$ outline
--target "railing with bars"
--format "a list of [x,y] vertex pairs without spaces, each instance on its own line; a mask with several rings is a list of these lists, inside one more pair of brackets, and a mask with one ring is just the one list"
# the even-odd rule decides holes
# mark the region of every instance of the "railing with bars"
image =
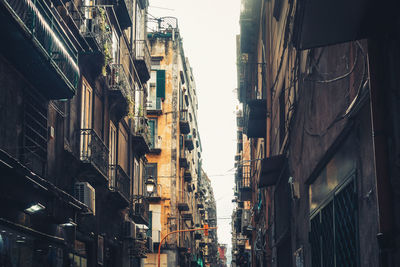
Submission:
[[238,188],[239,190],[252,188],[251,187],[251,166],[249,165],[246,165],[238,167],[236,175],[237,175],[236,180],[237,178],[237,182]]
[[135,60],[143,60],[149,73],[150,73],[151,63],[151,58],[149,48],[147,44],[147,40],[135,40]]
[[129,101],[133,101],[133,95],[134,91],[131,85],[131,83],[128,77],[122,64],[116,64],[114,63],[109,65],[111,70],[109,82],[109,88],[112,90],[117,90],[121,91],[122,95]]
[[80,129],[80,158],[83,162],[92,164],[101,172],[103,176],[107,177],[108,171],[108,157],[109,153],[108,149],[104,143],[101,139],[96,133],[93,129]]
[[155,99],[150,99],[152,100],[148,101],[147,110],[150,111],[157,111],[157,110],[161,111],[162,109],[162,101],[160,97],[156,97]]
[[69,12],[72,18],[79,30],[82,36],[84,37],[93,39],[96,43],[98,50],[104,52],[105,48],[111,44],[112,35],[111,28],[111,22],[105,7],[99,6],[83,6],[77,7],[73,4],[68,5]]
[[151,139],[149,129],[147,122],[147,118],[144,116],[139,115],[135,116],[135,121],[134,134],[137,136],[142,136],[148,145],[149,144],[151,143]]
[[59,22],[59,18],[54,14],[44,0],[3,0],[1,1],[7,8],[11,9],[14,14],[23,24],[24,29],[28,31],[32,36],[33,40],[39,44],[39,50],[44,53],[45,53],[51,64],[63,77],[70,87],[75,89],[77,85],[79,77],[79,68],[77,64],[78,58],[78,53],[72,42],[67,35]]
[[127,200],[129,200],[130,192],[130,181],[129,177],[121,167],[122,166],[116,165],[110,165],[109,168],[109,186],[110,190],[121,193]]

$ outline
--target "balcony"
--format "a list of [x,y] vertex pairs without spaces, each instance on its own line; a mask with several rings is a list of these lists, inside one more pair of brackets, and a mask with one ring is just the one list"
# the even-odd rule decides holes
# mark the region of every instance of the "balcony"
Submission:
[[116,202],[119,207],[123,208],[128,206],[129,204],[130,190],[130,179],[129,177],[122,168],[118,165],[110,165],[109,168],[109,188],[111,192],[112,196],[112,197]]
[[266,134],[266,117],[267,113],[266,106],[266,99],[256,99],[254,100],[250,100],[247,104],[245,110],[245,119],[244,132],[248,138],[264,138]]
[[162,99],[161,97],[157,97],[153,99],[151,99],[148,101],[147,110],[147,114],[150,115],[156,115],[158,116],[162,114]]
[[148,225],[149,223],[149,207],[147,200],[143,199],[141,199],[139,203],[134,203],[133,205],[132,218],[136,224],[141,224]]
[[190,128],[188,116],[188,111],[186,110],[184,111],[180,111],[180,117],[179,122],[180,132],[183,134],[189,134],[190,132]]
[[133,99],[133,89],[127,74],[124,69],[123,64],[109,64],[110,72],[108,84],[110,101],[109,100],[110,105],[110,109],[114,112],[119,119],[127,115],[128,111],[129,104]]
[[283,155],[276,155],[268,158],[263,159],[261,162],[261,170],[259,182],[258,187],[260,188],[272,186],[276,185],[277,182],[280,177],[283,173],[283,170],[285,166],[286,161],[286,157]]
[[132,16],[133,12],[132,10],[133,6],[133,1],[131,0],[116,0],[118,1],[113,0],[118,3],[117,4],[114,8],[117,19],[122,30],[123,30],[131,26],[132,26],[133,22]]
[[78,66],[78,52],[64,30],[61,24],[58,13],[53,12],[44,0],[2,0],[0,3],[0,29],[2,33],[2,41],[0,44],[0,50],[3,56],[13,63],[20,72],[45,96],[49,99],[61,99],[72,98],[75,94],[80,74]]
[[162,149],[161,150],[161,145],[162,141],[155,137],[154,137],[152,141],[150,143],[149,149],[150,147],[150,149],[148,153],[150,154],[154,154],[158,155],[160,154]]
[[184,221],[193,221],[193,217],[191,212],[187,212],[185,213],[181,213],[181,216]]
[[135,40],[135,52],[134,63],[140,79],[142,83],[146,83],[149,79],[150,78],[151,64],[151,58],[149,49],[146,40]]
[[259,22],[258,18],[259,16],[259,1],[251,0],[242,0],[241,6],[240,23],[240,47],[241,53],[250,53],[255,52],[256,43],[257,39],[257,31],[258,27],[257,22]]
[[108,183],[108,157],[109,153],[108,149],[101,139],[96,133],[93,129],[80,129],[80,159],[83,164],[88,165],[89,169],[95,170],[99,175],[95,175],[101,177],[100,179],[96,179],[93,183],[99,183],[103,184]]
[[150,150],[150,145],[151,143],[150,138],[150,134],[148,129],[147,120],[148,119],[143,116],[135,116],[134,126],[132,140],[133,149],[137,154],[142,156],[143,155],[147,154]]
[[252,178],[251,171],[251,166],[249,165],[244,165],[246,166],[241,166],[237,169],[236,176],[236,181],[238,186],[239,194],[239,199],[240,201],[244,201],[251,200],[251,195],[252,191],[251,184],[251,176]]
[[182,212],[183,211],[189,211],[189,207],[187,203],[185,202],[179,202],[178,205],[178,210]]
[[180,168],[185,168],[185,169],[189,168],[189,164],[185,155],[181,155],[183,156],[179,158],[179,164]]
[[192,175],[190,171],[191,170],[185,170],[184,173],[184,181],[190,183],[192,182]]
[[[111,62],[112,56],[112,39],[111,22],[107,12],[106,8],[99,6],[81,6],[78,10],[71,8],[70,13],[83,38],[84,38],[90,47],[89,49],[79,55],[79,61],[81,65],[90,67],[91,75],[96,76],[105,71],[104,66]],[[69,6],[75,7],[73,4]]]
[[157,202],[161,201],[162,195],[162,186],[161,184],[157,184],[155,188],[153,193],[150,193],[152,194],[148,196],[148,201],[151,203]]
[[307,1],[298,1],[296,11],[294,27],[294,44],[299,49],[306,49],[334,44],[360,39],[366,38],[388,28],[389,25],[394,25],[389,21],[399,15],[394,11],[390,12],[391,8],[389,3],[382,4],[378,2],[370,0],[356,0],[352,1],[340,0],[327,0],[323,1],[313,0]]
[[190,151],[194,149],[194,146],[193,139],[192,135],[186,135],[184,139],[185,148],[189,150]]

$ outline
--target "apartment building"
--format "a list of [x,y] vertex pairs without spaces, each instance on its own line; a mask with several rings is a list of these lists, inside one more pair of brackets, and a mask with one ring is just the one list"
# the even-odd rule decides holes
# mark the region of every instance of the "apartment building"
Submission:
[[[204,208],[198,208],[197,203],[200,197],[199,188],[202,179],[201,156],[202,150],[197,121],[197,112],[198,106],[194,76],[188,60],[185,56],[176,18],[166,17],[154,20],[155,26],[148,36],[150,47],[152,63],[151,77],[148,84],[148,99],[147,112],[150,126],[151,144],[147,166],[148,173],[157,178],[156,185],[157,190],[149,198],[152,217],[152,236],[154,244],[158,248],[161,238],[172,231],[189,229],[202,226],[202,218],[205,212]],[[169,236],[161,246],[161,264],[168,266],[188,266],[197,261],[197,249],[193,231]],[[149,265],[156,263],[157,254],[149,254],[145,263]]]
[[0,207],[0,266],[140,266],[147,253],[152,251],[151,240],[147,235],[149,220],[146,187],[151,189],[152,181],[145,177],[146,155],[150,150],[150,142],[146,112],[147,85],[151,72],[146,30],[147,0],[102,1],[88,0],[61,1],[56,0],[1,0],[0,5],[1,30],[3,37],[0,46]]
[[[400,21],[392,9],[394,1],[387,1],[384,8],[369,2],[324,2],[243,0],[240,18],[241,31],[237,41],[238,98],[241,103],[238,119],[243,127],[243,134],[238,134],[236,193],[237,208],[234,213],[233,261],[236,266],[397,266],[399,260],[398,241],[394,234],[399,228],[396,209],[398,202],[396,195],[398,189],[396,160],[398,139],[397,103],[398,81],[395,77],[398,70],[398,30],[394,25]],[[250,224],[243,214],[250,210]],[[250,257],[243,257],[242,251],[248,251]]]

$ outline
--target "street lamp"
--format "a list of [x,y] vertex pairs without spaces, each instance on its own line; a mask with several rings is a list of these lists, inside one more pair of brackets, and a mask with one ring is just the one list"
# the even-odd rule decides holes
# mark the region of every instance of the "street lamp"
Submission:
[[137,201],[141,199],[145,199],[150,197],[149,196],[153,193],[156,186],[154,179],[152,176],[149,176],[146,181],[145,183],[147,195],[143,194],[144,195],[132,195],[132,197],[133,201]]
[[152,176],[149,176],[147,179],[146,183],[145,181],[146,189],[147,193],[151,195],[154,191],[156,185],[154,180]]

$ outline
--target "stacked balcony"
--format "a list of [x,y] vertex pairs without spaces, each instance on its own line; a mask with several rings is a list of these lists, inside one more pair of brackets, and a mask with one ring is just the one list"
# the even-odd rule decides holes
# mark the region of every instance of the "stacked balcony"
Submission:
[[120,26],[122,30],[123,30],[131,26],[132,26],[133,20],[132,16],[133,14],[133,9],[132,11],[133,5],[133,1],[131,0],[118,0],[116,5],[114,9]]
[[188,116],[188,111],[186,110],[182,111],[180,111],[180,118],[179,122],[180,132],[183,134],[189,134],[190,132],[190,128]]
[[134,61],[135,67],[138,73],[138,75],[142,83],[146,83],[149,80],[151,71],[151,58],[149,48],[147,42],[147,40],[135,40],[135,54]]
[[79,29],[80,34],[84,37],[90,48],[85,52],[80,54],[79,60],[82,66],[90,66],[90,72],[94,77],[98,75],[102,72],[105,74],[105,66],[109,64],[112,58],[112,47],[111,49],[112,39],[111,22],[106,9],[101,6],[81,6],[78,10],[74,9],[71,10],[71,14],[76,25]]
[[256,99],[252,100],[248,100],[247,105],[246,104],[244,114],[245,112],[244,121],[244,132],[248,138],[264,138],[266,134],[266,115],[267,117],[266,100],[264,99]]
[[186,149],[188,149],[190,151],[194,149],[194,146],[193,139],[192,135],[186,135],[184,139]]
[[135,126],[133,131],[132,142],[134,151],[139,155],[143,155],[147,154],[150,150],[150,145],[151,143],[150,138],[150,134],[148,128],[147,122],[147,118],[139,114],[139,115],[135,117],[134,126]]
[[122,64],[110,64],[109,87],[108,85],[109,91],[110,103],[113,105],[110,107],[114,112],[118,118],[122,118],[128,114],[128,110],[129,104],[133,99],[133,89],[127,73],[126,73]]
[[58,14],[51,10],[44,0],[3,0],[0,4],[0,28],[3,35],[0,49],[3,55],[11,62],[15,63],[16,66],[33,85],[45,96],[49,99],[62,99],[71,98],[75,95],[80,73],[77,63],[78,61],[78,53],[72,42],[64,30]]
[[122,168],[121,166],[117,165],[110,165],[109,168],[109,188],[111,192],[113,197],[117,203],[119,207],[126,207],[129,205],[130,189],[130,178]]
[[251,185],[251,166],[249,165],[245,165],[243,166],[239,166],[236,173],[236,180],[238,188],[239,194],[239,200],[244,201],[250,200],[251,198],[251,194],[252,190]]
[[187,170],[187,168],[184,172],[184,181],[190,183],[192,182],[192,175],[190,171],[191,170]]
[[132,215],[132,218],[136,224],[141,224],[148,225],[149,223],[149,208],[148,202],[147,200],[143,198],[138,202],[134,203]]
[[104,143],[101,139],[96,133],[93,129],[81,129],[80,134],[80,159],[83,164],[89,166],[88,170],[92,170],[96,174],[100,175],[94,175],[94,179],[93,183],[98,183],[103,184],[108,183],[108,160],[109,153],[108,149]]
[[148,100],[147,113],[149,115],[161,115],[162,111],[162,99],[161,97],[157,97],[153,99],[152,98],[149,102]]

